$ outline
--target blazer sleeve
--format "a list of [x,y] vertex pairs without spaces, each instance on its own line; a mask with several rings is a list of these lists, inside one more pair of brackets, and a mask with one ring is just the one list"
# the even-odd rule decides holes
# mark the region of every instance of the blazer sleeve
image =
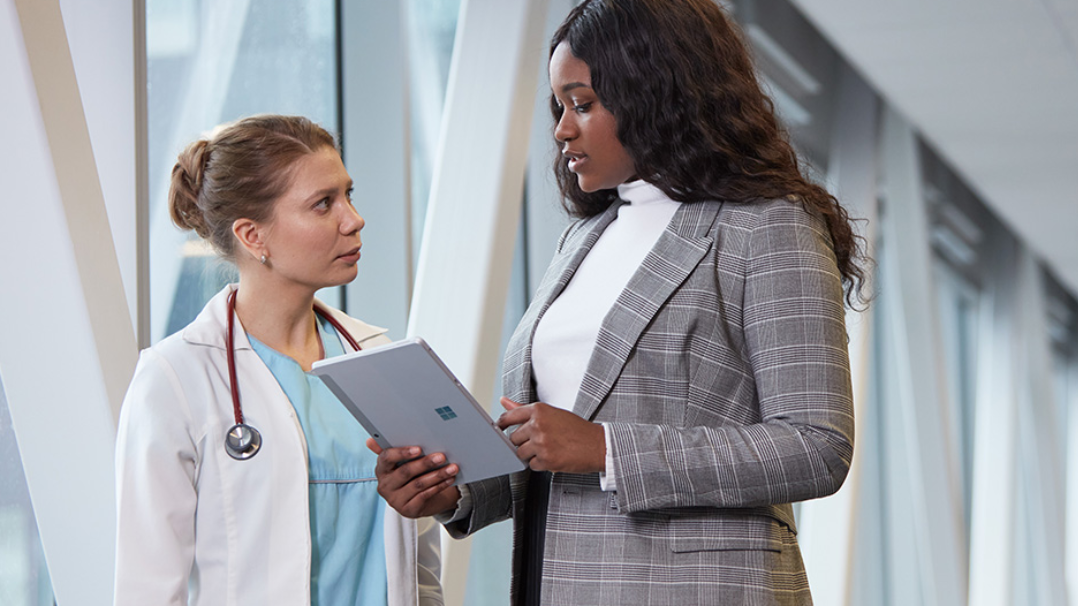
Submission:
[[744,415],[760,422],[740,424],[729,422],[690,427],[610,423],[609,431],[617,485],[616,499],[620,511],[627,512],[676,507],[742,508],[779,504],[826,496],[838,490],[847,475],[853,452],[853,407],[841,282],[828,233],[821,220],[794,203],[770,203],[760,213],[745,242],[742,326],[744,350],[719,353],[746,358],[755,386],[755,400],[744,405],[759,408]]
[[444,525],[451,537],[458,539],[468,536],[480,529],[511,517],[512,503],[512,494],[511,485],[514,478],[520,476],[525,472],[519,472],[510,476],[501,476],[466,484],[471,493],[472,509],[469,514],[461,519]]
[[115,605],[157,604],[182,606],[188,603],[188,582],[194,559],[197,461],[196,440],[192,435],[189,410],[178,378],[167,361],[151,349],[142,353],[121,410],[116,447],[117,532]]

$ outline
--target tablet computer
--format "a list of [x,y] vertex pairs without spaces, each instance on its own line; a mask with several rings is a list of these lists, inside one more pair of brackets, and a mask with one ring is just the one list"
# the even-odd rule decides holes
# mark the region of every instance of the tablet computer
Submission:
[[455,483],[460,484],[523,470],[526,465],[517,458],[515,447],[468,391],[421,338],[412,338],[381,346],[315,362],[310,373],[320,377],[381,447],[420,445],[425,454],[441,452],[460,468]]

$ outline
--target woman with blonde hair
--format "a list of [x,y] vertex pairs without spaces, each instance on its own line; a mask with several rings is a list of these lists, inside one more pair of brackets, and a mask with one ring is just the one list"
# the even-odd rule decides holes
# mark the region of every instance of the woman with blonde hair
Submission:
[[317,289],[344,285],[356,278],[364,223],[351,202],[352,184],[330,133],[305,118],[267,115],[240,120],[185,148],[173,170],[169,201],[173,222],[207,240],[238,269],[239,281],[219,291],[190,325],[143,352],[121,411],[116,455],[118,532],[115,603],[119,605],[295,604],[422,606],[441,605],[437,526],[429,520],[411,521],[386,508],[376,491],[373,455],[361,446],[368,435],[318,378],[305,374],[316,360],[388,343],[383,330],[359,321],[315,299]]

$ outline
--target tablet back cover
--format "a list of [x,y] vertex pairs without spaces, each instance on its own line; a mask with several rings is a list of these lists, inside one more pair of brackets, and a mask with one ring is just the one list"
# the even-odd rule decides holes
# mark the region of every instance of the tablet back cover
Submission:
[[522,470],[525,466],[516,456],[514,447],[490,417],[422,339],[413,338],[316,362],[310,373],[318,376],[382,447],[419,445],[425,454],[441,452],[460,468],[455,483],[461,484]]

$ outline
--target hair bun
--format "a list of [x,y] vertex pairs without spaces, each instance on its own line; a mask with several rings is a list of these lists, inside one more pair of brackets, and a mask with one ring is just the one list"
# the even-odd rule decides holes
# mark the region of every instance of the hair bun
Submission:
[[202,187],[202,182],[208,157],[209,140],[201,139],[192,143],[179,158],[179,163],[184,163],[185,158],[187,161],[184,167],[185,172],[190,176],[192,187],[196,192],[200,191]]
[[209,155],[208,151],[209,141],[202,139],[190,144],[179,156],[173,169],[169,195],[170,214],[174,223],[182,229],[195,231],[200,237],[206,238],[211,234],[198,202],[202,189],[205,170]]

